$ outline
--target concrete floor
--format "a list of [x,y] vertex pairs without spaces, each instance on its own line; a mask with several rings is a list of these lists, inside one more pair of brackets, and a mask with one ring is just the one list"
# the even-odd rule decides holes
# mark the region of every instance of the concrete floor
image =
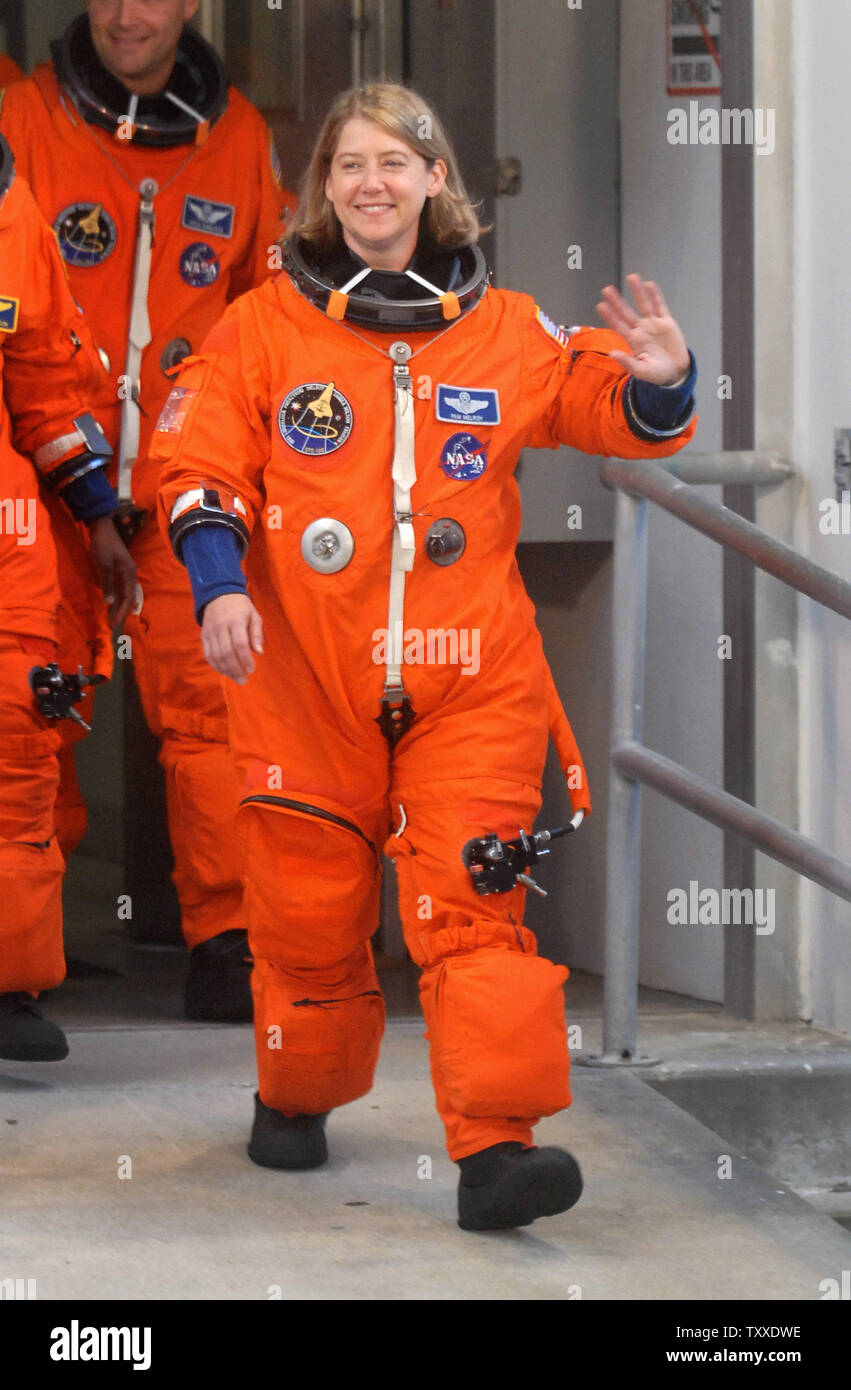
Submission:
[[[575,1210],[511,1233],[465,1234],[455,1225],[456,1168],[448,1160],[432,1099],[422,1021],[409,1017],[414,977],[403,965],[381,971],[393,1008],[374,1090],[329,1119],[330,1163],[312,1173],[286,1174],[256,1168],[245,1155],[255,1081],[251,1028],[187,1024],[178,1017],[184,963],[178,951],[129,948],[119,925],[87,942],[71,931],[70,954],[82,960],[69,981],[46,1001],[46,1012],[68,1029],[72,1055],[61,1064],[0,1064],[0,1278],[35,1279],[38,1299],[415,1299],[818,1300],[821,1280],[836,1278],[851,1264],[851,1235],[642,1080],[642,1070],[595,1070],[574,1053],[572,1108],[538,1125],[535,1142],[563,1144],[578,1156],[587,1186]],[[798,1026],[737,1027],[713,1005],[648,991],[642,997],[641,1048],[663,1059],[659,1068],[742,1065],[757,1054],[830,1055],[851,1061],[851,1043]],[[580,1024],[585,1055],[600,1047],[600,981],[576,975],[568,985],[568,1021]],[[732,1154],[732,1178],[717,1176],[721,1154]]]

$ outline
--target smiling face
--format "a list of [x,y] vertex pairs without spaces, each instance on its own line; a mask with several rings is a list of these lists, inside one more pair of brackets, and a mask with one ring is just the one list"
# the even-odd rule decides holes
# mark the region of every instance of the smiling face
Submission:
[[374,269],[403,271],[416,249],[420,216],[427,198],[438,196],[446,177],[446,164],[439,158],[431,164],[404,141],[374,121],[358,116],[347,121],[341,132],[325,184],[325,192],[340,222],[346,244]]
[[131,91],[139,95],[148,95],[163,91],[173,68],[183,25],[197,13],[199,0],[86,0],[93,45],[102,64]]

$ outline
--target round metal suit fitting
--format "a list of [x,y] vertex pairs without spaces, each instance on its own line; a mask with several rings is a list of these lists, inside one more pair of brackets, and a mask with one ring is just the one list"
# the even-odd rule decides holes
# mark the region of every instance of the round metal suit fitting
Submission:
[[310,567],[318,572],[328,574],[337,573],[347,566],[354,552],[354,539],[352,533],[344,523],[336,519],[324,517],[311,522],[304,531],[301,538],[301,549],[303,557]]
[[394,361],[399,365],[407,364],[412,355],[412,348],[408,343],[402,340],[397,340],[389,347],[389,354]]
[[139,185],[139,194],[144,201],[151,201],[157,194],[159,190],[159,186],[156,180],[152,178],[144,178]]
[[448,566],[454,564],[462,555],[466,547],[466,537],[462,526],[452,518],[444,517],[433,522],[426,533],[425,544],[426,553],[431,561],[438,566]]
[[163,350],[160,361],[161,370],[167,375],[171,371],[192,351],[190,342],[183,337],[177,337],[169,342]]

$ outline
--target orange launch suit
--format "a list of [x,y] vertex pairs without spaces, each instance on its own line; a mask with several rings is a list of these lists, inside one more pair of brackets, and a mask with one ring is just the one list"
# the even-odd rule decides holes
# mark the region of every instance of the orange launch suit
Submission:
[[0,54],[0,90],[13,83],[24,79],[25,75],[18,65],[12,58],[5,54]]
[[[368,941],[377,926],[381,848],[395,860],[406,942],[418,966],[437,1105],[454,1161],[503,1140],[529,1142],[535,1121],[570,1104],[563,984],[567,970],[537,956],[536,939],[522,924],[525,889],[478,897],[460,857],[464,842],[492,830],[509,837],[530,826],[538,810],[548,733],[554,738],[576,811],[589,805],[581,761],[550,674],[515,557],[522,508],[514,471],[520,449],[570,444],[591,453],[653,458],[674,453],[694,435],[695,419],[676,438],[645,444],[627,426],[622,399],[628,374],[607,353],[625,342],[609,330],[575,329],[566,344],[547,328],[527,295],[492,289],[447,331],[384,332],[332,322],[284,274],[232,305],[197,357],[184,364],[155,436],[154,452],[162,458],[161,525],[204,484],[241,503],[251,536],[246,565],[249,593],[264,620],[264,651],[244,686],[227,685],[231,740],[242,781],[238,820],[249,914],[260,1100],[281,1112],[321,1113],[365,1094],[372,1084],[385,1015]],[[387,621],[394,506],[390,467],[394,446],[391,344],[396,338],[413,348],[416,480],[410,496],[417,551],[405,593],[405,630],[480,632],[480,670],[414,657],[402,670],[417,715],[392,752],[376,721],[384,684],[377,639]],[[303,557],[302,533],[318,517],[345,523],[355,540],[351,560],[336,573],[317,572]],[[498,391],[499,423],[470,426],[463,445],[453,438],[465,427],[438,419],[438,383],[461,384],[468,404]],[[321,455],[288,445],[305,398],[334,401],[338,447]],[[439,568],[423,550],[426,531],[440,517],[463,526],[467,546],[455,564]],[[470,469],[455,467],[457,457],[480,460]]]
[[[16,176],[0,202],[0,367],[4,381],[0,410],[0,816],[0,993],[27,991],[34,994],[60,983],[65,973],[62,939],[61,884],[65,864],[55,833],[54,805],[59,779],[59,734],[39,712],[27,678],[32,667],[57,661],[57,619],[62,620],[50,516],[63,514],[70,531],[77,529],[60,500],[48,493],[40,496],[38,473],[22,451],[42,461],[41,470],[46,476],[81,449],[78,441],[63,451],[63,438],[76,435],[74,419],[111,401],[111,388],[81,313],[71,295],[56,244],[23,178]],[[82,535],[80,577],[96,580]]]
[[[100,348],[108,354],[114,383],[113,406],[101,423],[117,458],[121,407],[120,392],[127,344],[141,180],[156,180],[154,247],[148,301],[152,340],[142,354],[139,398],[143,412],[138,460],[132,474],[135,505],[148,510],[155,506],[157,467],[146,457],[151,433],[170,387],[176,356],[196,349],[232,299],[265,280],[274,266],[269,250],[282,232],[282,210],[293,199],[279,187],[273,170],[270,134],[259,114],[237,90],[230,87],[227,108],[204,143],[162,148],[136,145],[85,123],[59,82],[50,63],[5,93],[0,122],[44,214],[57,232],[74,294],[86,311]],[[206,665],[199,650],[187,576],[149,520],[131,544],[145,603],[126,623],[140,695],[149,726],[161,740],[160,760],[165,768],[168,816],[184,935],[190,948],[221,932],[245,926],[233,824],[237,801],[236,779],[227,752],[227,714],[219,677]],[[85,563],[72,527],[57,530],[60,585],[64,594],[77,585]],[[93,587],[88,594],[87,653],[79,652],[80,632],[60,634],[60,648],[68,645],[67,663],[91,665],[100,627],[91,614],[103,612],[99,594]],[[67,851],[85,830],[85,810],[78,790],[66,792]],[[63,766],[63,785],[74,787],[71,758]]]

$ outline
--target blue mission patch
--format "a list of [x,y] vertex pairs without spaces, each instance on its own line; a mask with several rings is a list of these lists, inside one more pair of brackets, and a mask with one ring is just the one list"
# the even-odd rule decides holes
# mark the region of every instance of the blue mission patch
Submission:
[[298,386],[289,392],[283,400],[278,412],[278,427],[284,441],[297,452],[306,456],[327,455],[342,447],[351,434],[353,426],[353,413],[351,405],[345,396],[331,383],[310,382]]
[[68,206],[59,213],[53,225],[61,253],[67,264],[80,267],[88,267],[100,264],[109,256],[117,242],[117,229],[114,221],[101,205],[88,202],[78,202]]

